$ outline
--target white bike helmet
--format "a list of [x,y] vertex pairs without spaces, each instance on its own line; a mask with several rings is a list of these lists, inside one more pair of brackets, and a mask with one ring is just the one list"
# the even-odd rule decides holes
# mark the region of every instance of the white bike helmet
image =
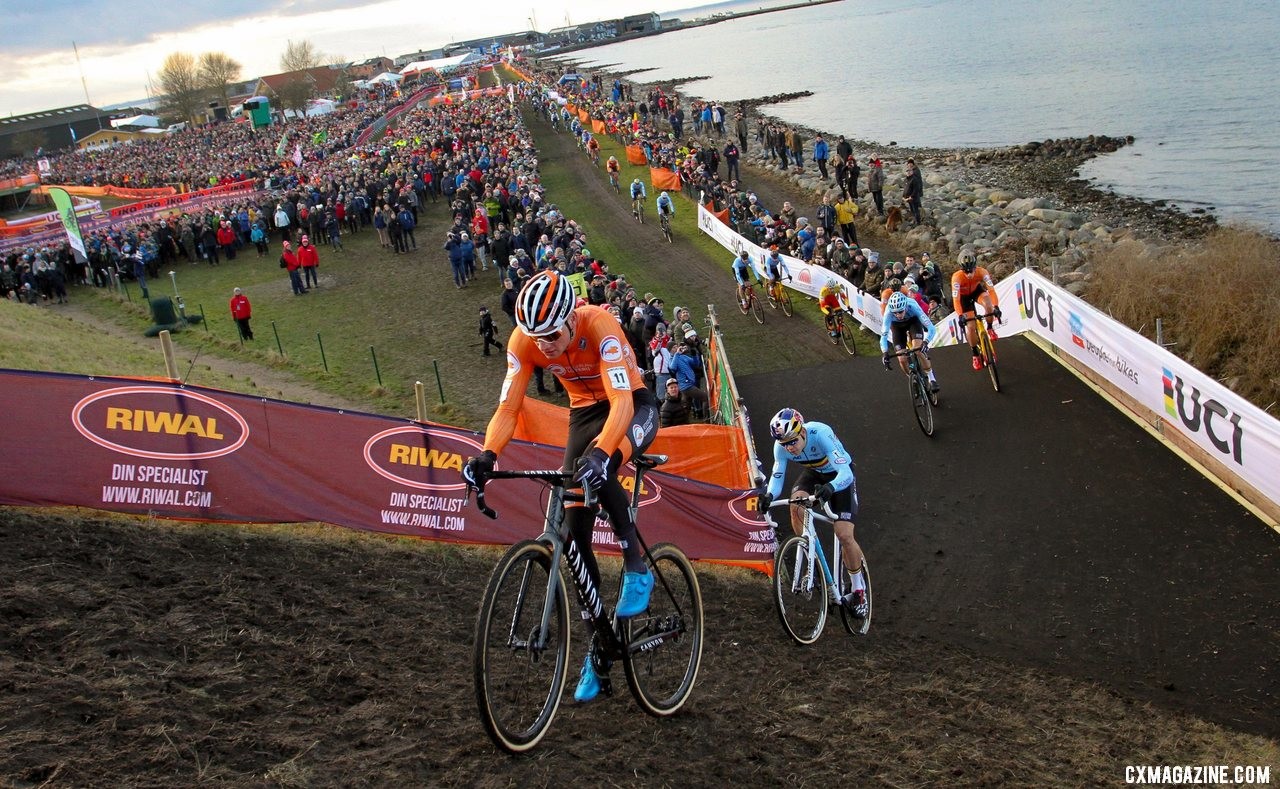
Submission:
[[576,293],[567,277],[553,270],[545,270],[532,277],[522,288],[517,298],[516,311],[516,322],[527,334],[535,338],[545,336],[558,330],[565,324],[575,305]]

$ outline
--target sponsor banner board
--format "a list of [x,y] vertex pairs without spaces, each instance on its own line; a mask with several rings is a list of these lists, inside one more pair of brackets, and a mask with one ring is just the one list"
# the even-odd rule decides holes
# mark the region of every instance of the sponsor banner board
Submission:
[[[452,427],[285,402],[163,382],[0,370],[0,389],[9,405],[0,417],[5,443],[0,453],[0,504],[73,506],[201,520],[243,522],[327,522],[353,528],[459,542],[508,544],[540,533],[548,492],[539,482],[501,479],[488,486],[488,502],[500,515],[495,521],[485,517],[468,501],[460,472],[467,458],[480,452],[482,435]],[[648,542],[674,541],[693,558],[760,563],[769,560],[774,545],[754,510],[755,495],[672,475],[649,472],[640,493],[641,523]],[[514,441],[502,455],[500,468],[559,468],[563,448]],[[599,549],[617,552],[613,530],[601,519],[593,537]],[[627,489],[635,485],[626,468],[620,478]]]

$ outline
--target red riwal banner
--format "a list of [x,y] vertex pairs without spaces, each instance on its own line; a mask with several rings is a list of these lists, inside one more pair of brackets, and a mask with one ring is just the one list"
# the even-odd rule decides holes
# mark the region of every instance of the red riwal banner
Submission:
[[[467,457],[480,452],[482,435],[447,426],[299,404],[165,382],[0,370],[0,394],[8,405],[0,417],[5,442],[0,452],[0,504],[83,507],[197,520],[236,522],[326,522],[358,529],[466,543],[508,544],[540,533],[547,495],[539,482],[497,480],[488,487],[490,504],[500,513],[496,521],[482,516],[466,498],[460,470]],[[646,476],[641,493],[639,522],[648,542],[675,541],[691,558],[762,564],[771,559],[772,537],[754,510],[754,494],[653,471]],[[501,467],[512,469],[557,468],[563,455],[560,448],[514,441],[502,455]],[[612,530],[598,521],[594,540],[600,550],[615,551]]]

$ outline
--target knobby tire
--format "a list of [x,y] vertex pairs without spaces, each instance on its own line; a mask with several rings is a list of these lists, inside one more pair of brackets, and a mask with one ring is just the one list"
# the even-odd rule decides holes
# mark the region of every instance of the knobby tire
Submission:
[[911,396],[914,414],[922,432],[930,438],[934,433],[934,419],[932,405],[928,389],[927,382],[922,374],[918,371],[912,373],[909,378],[909,392]]
[[808,558],[809,544],[805,537],[792,535],[783,541],[776,555],[773,580],[775,605],[781,624],[790,637],[802,646],[812,644],[819,638],[825,625],[828,611],[827,581],[821,567],[821,560],[814,556],[811,571]]
[[[652,560],[651,570],[656,577],[649,608],[642,614],[624,621],[623,633],[628,649],[622,661],[628,685],[639,706],[648,714],[659,717],[670,716],[677,712],[691,695],[701,664],[703,641],[703,607],[700,587],[692,564],[680,549],[668,542],[652,546],[650,553]],[[664,640],[650,648],[641,648],[661,634]]]
[[[491,574],[478,614],[473,645],[473,665],[476,699],[482,723],[496,745],[516,754],[534,748],[548,731],[557,712],[567,676],[570,632],[568,597],[563,577],[552,563],[551,549],[539,542],[530,540],[516,544],[503,555]],[[549,576],[554,576],[553,593],[555,597],[546,646],[538,651],[530,646],[540,627]]]
[[994,348],[989,335],[980,331],[981,337],[981,343],[980,348],[987,371],[995,392],[1001,392],[1001,386],[994,352]]
[[845,316],[841,323],[841,341],[845,349],[850,356],[856,356],[857,352],[854,323],[852,316]]

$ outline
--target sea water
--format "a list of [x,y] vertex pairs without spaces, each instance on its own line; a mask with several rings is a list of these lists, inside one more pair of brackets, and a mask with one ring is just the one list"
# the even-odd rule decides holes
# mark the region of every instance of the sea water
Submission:
[[[1050,138],[1099,134],[1136,137],[1135,144],[1087,162],[1080,173],[1101,187],[1149,200],[1166,200],[1186,210],[1211,208],[1218,217],[1280,234],[1280,2],[1181,0],[1066,0],[1015,2],[1008,0],[847,0],[759,15],[571,53],[565,57],[622,70],[654,69],[635,75],[646,82],[708,77],[682,85],[686,94],[725,102],[809,89],[814,95],[763,109],[779,119],[862,140],[925,147],[1000,146]],[[717,4],[716,11],[755,8],[768,3]]]

